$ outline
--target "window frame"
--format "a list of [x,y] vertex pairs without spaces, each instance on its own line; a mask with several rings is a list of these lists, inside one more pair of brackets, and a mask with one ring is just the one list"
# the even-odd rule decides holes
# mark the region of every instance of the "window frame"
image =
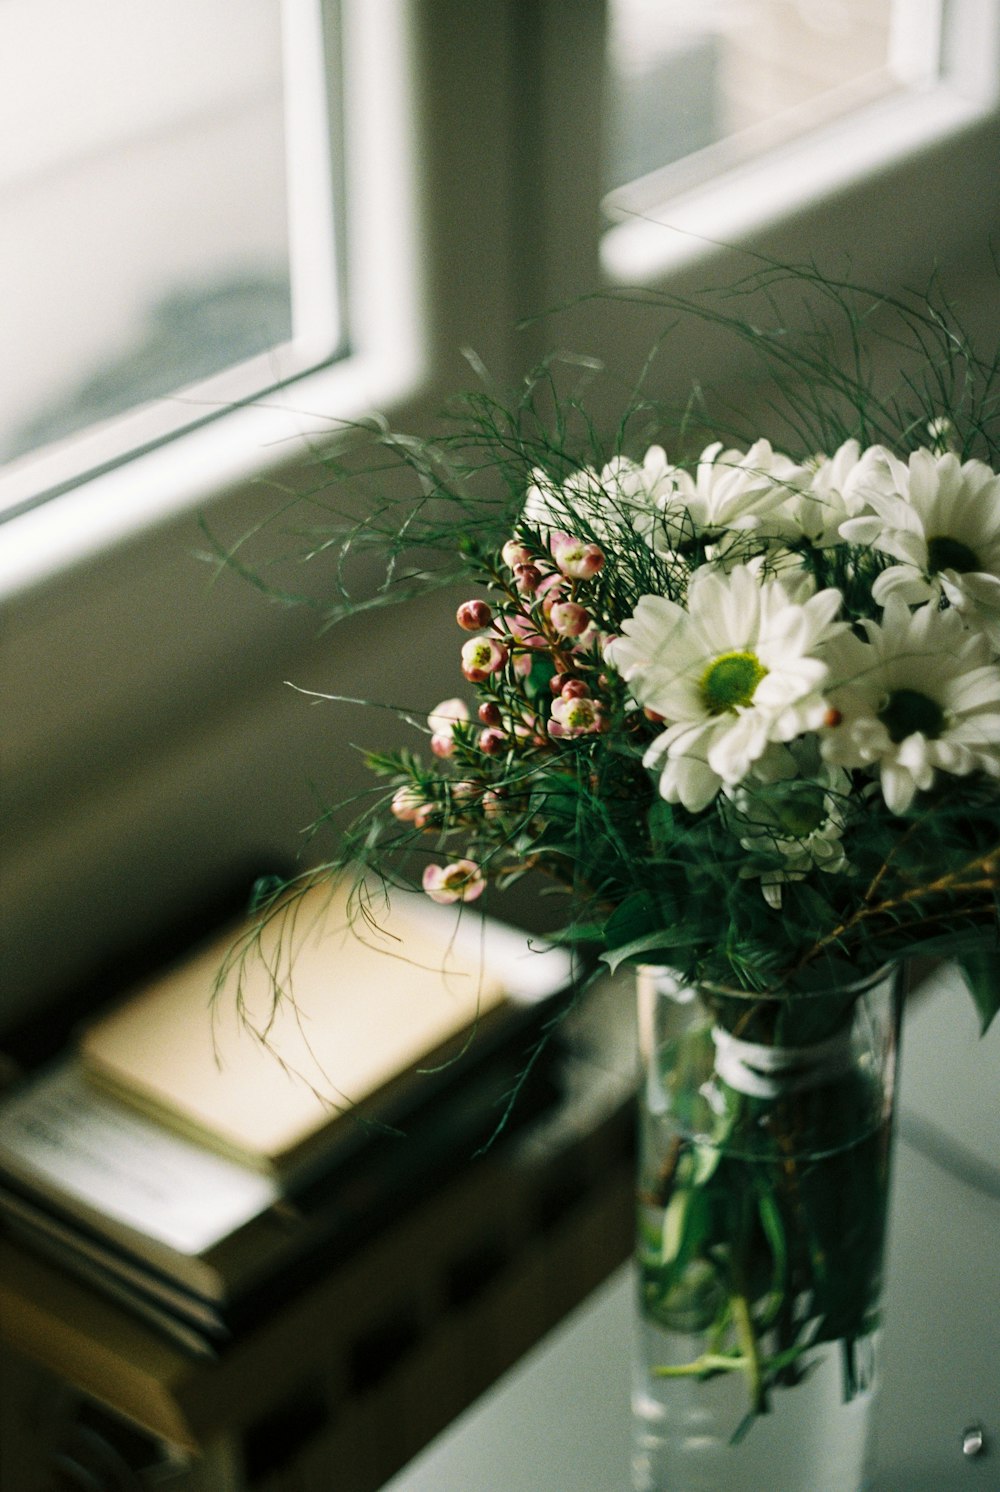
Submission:
[[[941,54],[941,75],[933,82],[879,100],[719,175],[711,182],[682,191],[642,218],[610,226],[601,237],[601,265],[608,284],[662,283],[764,233],[801,225],[832,200],[859,197],[873,181],[884,180],[888,192],[892,176],[936,152],[954,152],[958,160],[993,139],[1000,96],[1000,14],[994,0],[964,0],[953,6],[934,0]],[[989,232],[990,222],[981,218],[962,227],[964,237]],[[990,199],[987,191],[970,205],[974,216]]]
[[[17,594],[141,535],[193,507],[201,507],[257,473],[275,470],[286,462],[289,445],[313,424],[318,412],[335,411],[340,420],[358,419],[379,405],[396,403],[417,388],[426,371],[421,355],[420,292],[416,269],[417,215],[409,134],[404,122],[413,105],[403,63],[408,48],[409,8],[377,1],[366,8],[356,0],[293,1],[290,22],[299,48],[322,11],[325,67],[339,75],[349,70],[371,79],[372,108],[355,119],[341,150],[339,129],[331,117],[325,147],[337,177],[365,203],[348,232],[330,191],[302,208],[304,192],[290,192],[292,255],[308,256],[307,238],[317,232],[330,240],[322,255],[345,283],[331,288],[326,305],[310,269],[309,310],[318,311],[325,332],[336,290],[353,282],[357,289],[342,317],[349,346],[338,348],[315,368],[283,380],[274,388],[225,408],[214,408],[206,418],[134,452],[0,518],[0,598]],[[293,106],[321,128],[314,89]],[[313,349],[298,347],[294,357],[305,364],[320,358],[318,341]],[[391,261],[377,247],[389,241],[403,245],[404,252]],[[381,48],[391,61],[395,47],[398,66],[379,65],[374,54]],[[299,116],[290,132],[293,143],[306,121]],[[212,381],[206,381],[201,394],[210,408]],[[331,112],[341,106],[334,89],[330,99]],[[334,238],[343,239],[343,252],[333,252]],[[374,185],[370,192],[358,192],[361,181]]]

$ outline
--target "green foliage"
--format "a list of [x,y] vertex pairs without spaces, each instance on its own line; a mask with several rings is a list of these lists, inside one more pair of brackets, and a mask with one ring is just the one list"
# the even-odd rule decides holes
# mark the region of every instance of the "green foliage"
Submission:
[[1000,953],[995,948],[975,947],[961,953],[956,960],[977,1009],[981,1024],[981,1034],[985,1034],[1000,1007]]

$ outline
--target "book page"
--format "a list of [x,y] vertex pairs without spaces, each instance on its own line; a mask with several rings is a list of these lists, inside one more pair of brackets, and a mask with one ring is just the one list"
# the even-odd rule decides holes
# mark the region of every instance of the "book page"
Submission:
[[[335,1125],[344,1113],[409,1074],[415,1087],[422,1081],[417,1069],[435,1059],[447,1042],[452,1056],[503,1001],[515,961],[508,941],[495,958],[481,935],[456,936],[457,919],[426,917],[413,911],[413,898],[394,896],[390,917],[378,909],[378,926],[350,926],[346,890],[319,889],[307,894],[285,921],[268,928],[259,952],[249,955],[238,974],[234,971],[213,999],[213,990],[223,961],[235,941],[233,932],[168,974],[142,988],[83,1033],[79,1050],[86,1069],[117,1092],[209,1143],[279,1169],[294,1164],[296,1148]],[[547,964],[547,979],[563,975],[566,961],[560,953],[558,967]],[[481,927],[481,918],[465,918],[466,927]],[[518,952],[527,954],[527,939],[520,937]]]
[[70,1057],[17,1090],[0,1107],[0,1169],[81,1216],[114,1220],[185,1255],[197,1255],[279,1200],[277,1184],[266,1175],[188,1141],[102,1093],[84,1078],[77,1062]]

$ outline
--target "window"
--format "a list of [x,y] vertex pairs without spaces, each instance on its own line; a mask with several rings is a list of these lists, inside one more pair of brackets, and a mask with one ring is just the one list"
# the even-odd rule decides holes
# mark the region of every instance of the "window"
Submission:
[[[734,244],[833,195],[843,194],[953,140],[960,153],[962,133],[994,116],[998,94],[998,5],[987,0],[720,0],[660,8],[648,0],[611,0],[609,144],[601,260],[611,282],[631,282],[677,271],[721,244]],[[936,252],[929,240],[921,250],[928,266]]]
[[665,7],[656,0],[611,0],[608,47],[612,81],[608,123],[608,216],[660,205],[675,193],[881,99],[936,81],[940,70],[940,6],[923,0],[685,0]]
[[235,402],[246,399],[335,355],[345,342],[332,199],[339,194],[336,112],[339,81],[321,32],[319,7],[308,0],[8,0],[0,9],[0,282],[8,288],[4,386],[0,395],[0,514],[29,505]]

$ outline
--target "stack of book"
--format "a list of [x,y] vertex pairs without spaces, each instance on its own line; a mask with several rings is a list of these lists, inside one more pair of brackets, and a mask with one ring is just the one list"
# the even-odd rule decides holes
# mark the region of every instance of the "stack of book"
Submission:
[[218,974],[240,931],[236,928],[85,1025],[69,1052],[16,1087],[0,1106],[0,1223],[22,1246],[58,1262],[196,1354],[208,1354],[381,1225],[492,1138],[512,1090],[522,1085],[511,1123],[523,1122],[557,1095],[550,1063],[528,1064],[571,972],[567,956],[555,948],[542,952],[514,929],[400,894],[378,925],[350,926],[345,893],[310,892],[218,986]]

